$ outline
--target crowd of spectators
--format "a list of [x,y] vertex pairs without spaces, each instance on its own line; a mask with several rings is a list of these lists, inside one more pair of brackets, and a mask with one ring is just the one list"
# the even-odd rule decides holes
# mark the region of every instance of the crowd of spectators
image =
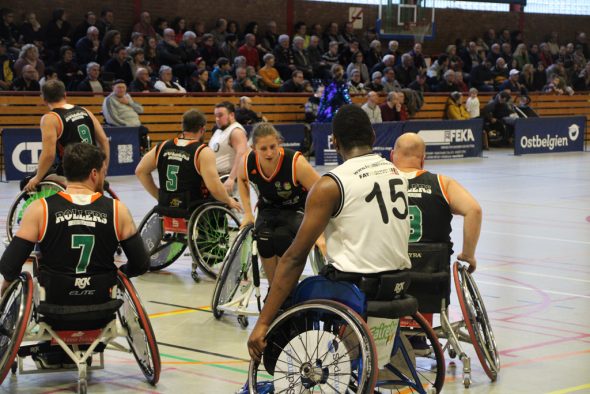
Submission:
[[365,94],[370,91],[386,94],[408,88],[421,92],[467,92],[471,87],[483,91],[541,91],[557,94],[571,94],[576,90],[590,90],[590,49],[585,33],[581,32],[569,43],[553,31],[542,44],[526,42],[521,32],[502,29],[498,35],[493,28],[470,40],[458,39],[441,54],[425,56],[420,42],[403,52],[398,41],[388,41],[386,49],[375,30],[370,28],[360,36],[349,21],[341,26],[332,21],[324,28],[318,24],[295,23],[294,35],[281,34],[273,20],[261,25],[252,21],[241,30],[237,22],[219,18],[209,33],[201,21],[189,26],[185,18],[177,17],[170,21],[158,17],[155,22],[148,11],[142,12],[129,37],[123,37],[117,26],[115,11],[105,8],[98,15],[90,10],[76,26],[68,22],[68,12],[58,7],[45,27],[40,24],[34,12],[27,13],[20,24],[12,9],[0,9],[0,90],[39,90],[39,85],[52,78],[60,78],[70,91],[111,91],[113,80],[123,80],[131,92],[272,92],[312,92],[317,85],[332,83],[332,67],[339,64],[344,69],[343,80],[352,94]]

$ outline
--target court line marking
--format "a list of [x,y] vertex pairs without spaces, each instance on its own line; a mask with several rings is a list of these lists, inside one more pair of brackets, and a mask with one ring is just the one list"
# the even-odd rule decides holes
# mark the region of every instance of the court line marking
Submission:
[[[227,370],[234,372],[236,372],[247,375],[249,373],[247,369],[246,370],[225,365],[217,364],[212,364],[209,366],[216,368]],[[170,355],[168,354],[160,353],[161,356],[183,361],[191,362],[195,362],[199,360],[196,360],[184,357]],[[266,379],[272,379],[273,377],[269,375],[264,374],[258,375]],[[178,369],[181,371],[185,372],[185,371]],[[187,371],[187,373],[193,373]],[[245,360],[248,362],[250,360]]]
[[519,237],[524,238],[544,240],[555,241],[569,243],[581,244],[590,245],[590,242],[586,241],[582,241],[567,239],[555,238],[551,237],[537,236],[517,233],[499,232],[486,230],[481,232],[484,233],[498,235],[502,235]]
[[219,381],[232,384],[239,385],[243,385],[244,383],[243,382],[239,382],[232,380],[230,380],[217,376],[210,375],[193,371],[184,370],[179,368],[171,368],[171,370],[178,371],[176,372],[194,375],[202,377],[208,378],[215,381]]
[[554,275],[523,271],[517,271],[502,269],[487,267],[482,267],[481,270],[478,269],[478,271],[489,271],[501,272],[519,274],[541,277],[564,280],[580,282],[585,283],[590,283],[590,280],[566,277]]
[[553,391],[547,394],[565,394],[582,390],[590,388],[590,382],[589,384],[585,384],[577,386],[571,387],[564,389]]
[[[505,287],[512,288],[537,292],[539,290],[523,286],[504,284],[493,282],[478,280],[477,283],[492,285],[501,287]],[[584,295],[558,291],[552,290],[545,290],[544,288],[543,292],[551,294],[561,295],[582,298],[590,299],[590,295]]]
[[[239,361],[249,361],[249,360],[224,354],[212,352],[183,346],[171,344],[160,342],[158,342],[158,345],[160,345],[188,351],[219,357]],[[180,360],[183,361],[196,361],[194,360]]]
[[149,315],[149,318],[152,319],[170,316],[197,312],[197,311],[189,309],[179,309],[173,311],[156,313]]
[[185,309],[204,312],[212,313],[210,305],[203,306],[199,307],[193,307],[175,304],[156,301],[148,301],[148,302],[160,305],[170,306]]
[[527,365],[544,361],[561,359],[584,354],[590,353],[590,349],[587,349],[579,351],[562,353],[545,356],[536,358],[526,359],[505,364],[501,364],[501,368],[507,368],[522,365]]

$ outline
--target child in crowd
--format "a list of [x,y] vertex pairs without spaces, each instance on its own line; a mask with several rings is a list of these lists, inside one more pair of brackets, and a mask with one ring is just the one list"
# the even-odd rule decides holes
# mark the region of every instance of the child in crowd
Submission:
[[480,103],[478,97],[478,91],[476,88],[473,88],[469,89],[469,96],[467,100],[466,101],[466,109],[469,114],[471,118],[476,118],[480,116]]

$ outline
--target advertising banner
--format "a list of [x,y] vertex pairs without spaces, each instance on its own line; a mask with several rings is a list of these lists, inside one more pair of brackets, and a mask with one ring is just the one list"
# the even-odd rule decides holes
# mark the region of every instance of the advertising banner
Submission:
[[585,116],[577,116],[573,117],[549,117],[537,118],[517,119],[515,125],[514,151],[515,155],[529,154],[534,153],[549,153],[560,152],[583,151],[586,121]]
[[[302,152],[304,148],[303,145],[305,134],[305,125],[301,123],[295,124],[278,124],[273,126],[282,134],[283,140],[282,146],[290,149]],[[253,125],[246,125],[245,129],[249,137],[253,128]]]

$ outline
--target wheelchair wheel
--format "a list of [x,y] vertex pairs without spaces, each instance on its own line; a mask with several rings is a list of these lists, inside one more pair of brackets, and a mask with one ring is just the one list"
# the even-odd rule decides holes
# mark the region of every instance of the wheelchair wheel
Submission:
[[455,286],[465,323],[473,346],[485,372],[492,382],[496,380],[500,367],[500,361],[493,333],[485,307],[477,286],[473,278],[466,268],[458,262],[455,262],[453,266],[453,274]]
[[22,273],[19,278],[12,283],[0,300],[0,384],[3,382],[7,374],[11,369],[24,336],[26,329],[31,317],[33,298],[33,282],[30,273]]
[[408,379],[413,386],[404,387],[403,393],[418,393],[417,386],[420,386],[426,392],[433,392],[440,393],[443,388],[446,369],[443,350],[439,341],[433,329],[419,312],[414,315],[405,317],[401,321],[400,335],[402,343],[411,360],[416,372],[419,382],[407,371],[407,365],[404,360],[400,350],[392,354],[391,361],[391,365]]
[[150,258],[150,264],[149,271],[155,271],[160,270],[168,266],[180,257],[186,248],[186,241],[183,235],[179,234],[170,235],[164,234],[162,224],[162,219],[159,214],[153,208],[144,218],[141,223],[138,231],[142,239],[143,243]]
[[[253,182],[249,182],[250,188],[250,203],[251,209],[256,218],[257,209],[256,209],[259,198],[259,193],[258,188]],[[231,194],[232,197],[239,200],[239,195],[237,181],[234,187],[234,191]],[[220,180],[222,184],[229,178],[229,174],[225,174],[220,176]],[[238,212],[238,216],[241,221],[242,218],[242,214]]]
[[27,207],[35,200],[53,195],[60,191],[64,191],[65,189],[61,184],[51,181],[41,181],[37,186],[37,191],[31,193],[23,191],[19,194],[9,210],[6,222],[6,232],[9,243],[18,229],[24,213]]
[[188,242],[191,255],[193,259],[205,274],[214,279],[217,278],[223,262],[229,250],[239,231],[240,221],[234,213],[223,205],[219,203],[208,203],[202,205],[193,212],[190,219],[188,227]]
[[266,336],[267,346],[262,356],[262,363],[249,362],[249,385],[250,393],[275,392],[296,392],[373,393],[378,373],[375,345],[368,327],[362,318],[351,309],[344,305],[333,301],[323,300],[308,302],[296,305],[284,312],[272,323]]
[[251,264],[252,259],[253,223],[241,229],[232,246],[230,252],[224,262],[215,285],[212,301],[212,311],[215,318],[220,319],[224,312],[218,309],[219,305],[223,305],[231,301],[240,287],[243,280],[246,280]]
[[118,297],[122,299],[123,303],[117,314],[122,325],[127,331],[127,340],[136,360],[146,379],[150,384],[155,386],[159,379],[161,368],[160,354],[153,330],[147,314],[140,301],[137,293],[133,285],[126,276],[119,271],[118,274]]

